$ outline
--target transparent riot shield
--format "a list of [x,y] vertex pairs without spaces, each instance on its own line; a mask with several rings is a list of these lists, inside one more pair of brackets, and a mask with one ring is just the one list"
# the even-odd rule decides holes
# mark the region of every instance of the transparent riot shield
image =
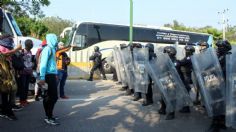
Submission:
[[145,65],[148,61],[149,57],[148,53],[148,49],[146,48],[134,48],[133,51],[133,56],[134,72],[134,80],[135,78],[134,84],[135,92],[140,92],[146,94],[147,92],[148,85],[149,81],[148,75]]
[[128,85],[127,82],[127,77],[125,72],[124,63],[121,55],[121,51],[119,47],[114,47],[114,54],[116,66],[116,70],[118,74],[119,72],[120,79],[123,86],[127,86]]
[[166,111],[168,112],[172,112],[176,110],[180,110],[182,107],[192,105],[192,102],[190,97],[174,65],[167,54],[159,53],[158,53],[156,58],[152,60],[148,61],[150,62],[146,65],[148,73],[151,77],[153,79],[154,83],[157,86],[153,88],[158,88],[158,90],[162,96],[163,99],[166,104]]
[[232,53],[226,56],[226,125],[229,127],[234,127],[232,128],[236,129],[236,47],[234,46],[233,45],[231,53],[232,51]]
[[135,82],[134,77],[134,68],[132,56],[131,52],[130,47],[128,47],[120,50],[121,56],[122,61],[123,61],[125,73],[126,75],[126,80],[128,84],[129,89],[134,89],[134,80]]
[[115,66],[114,67],[116,71],[117,75],[117,78],[119,82],[122,82],[121,78],[121,74],[120,69],[118,58],[118,49],[119,48],[115,47],[113,49],[112,55],[113,53],[114,62]]
[[193,63],[193,68],[197,78],[198,83],[200,87],[200,92],[201,96],[203,99],[209,117],[225,114],[225,84],[222,71],[216,54],[214,49],[213,48],[209,48],[209,49],[205,51],[200,54],[195,54],[191,57],[192,65]]

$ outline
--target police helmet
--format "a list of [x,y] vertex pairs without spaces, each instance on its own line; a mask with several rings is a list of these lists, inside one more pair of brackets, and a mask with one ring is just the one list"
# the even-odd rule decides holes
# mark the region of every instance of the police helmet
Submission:
[[195,52],[195,49],[193,45],[186,45],[185,48],[185,52],[186,56],[190,56],[194,54],[193,53]]
[[193,45],[186,45],[185,48],[186,53],[187,52],[194,53],[195,51],[195,49]]
[[95,52],[98,52],[99,51],[99,47],[97,46],[95,46],[94,49]]
[[166,53],[171,57],[175,57],[177,53],[176,49],[174,47],[170,46],[166,46],[163,51],[165,53]]
[[207,48],[209,48],[209,44],[208,43],[204,41],[200,41],[198,44],[198,45],[203,47],[204,46]]
[[219,52],[223,52],[221,53],[226,52],[227,52],[231,50],[232,48],[230,42],[226,40],[218,40],[216,43],[216,44],[218,51]]
[[154,45],[151,43],[149,43],[144,46],[149,49],[149,52],[154,52]]

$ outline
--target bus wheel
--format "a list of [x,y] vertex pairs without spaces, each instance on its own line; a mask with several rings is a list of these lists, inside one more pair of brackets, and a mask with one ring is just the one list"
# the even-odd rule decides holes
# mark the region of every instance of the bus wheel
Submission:
[[112,70],[110,65],[106,62],[105,61],[103,65],[105,73],[108,74],[112,73]]

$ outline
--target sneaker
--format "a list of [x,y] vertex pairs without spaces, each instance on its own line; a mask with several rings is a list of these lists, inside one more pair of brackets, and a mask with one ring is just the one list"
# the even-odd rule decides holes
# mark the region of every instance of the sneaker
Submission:
[[13,111],[19,111],[23,109],[24,108],[18,105],[13,105],[12,108]]
[[[57,116],[53,116],[52,119],[55,120],[59,120],[59,117]],[[45,117],[44,120],[49,118],[47,117]]]
[[13,114],[11,114],[7,115],[9,114],[4,114],[0,113],[0,117],[3,118],[10,120],[17,120],[17,117]]
[[64,99],[69,99],[69,97],[67,96],[62,96],[59,98]]
[[0,113],[0,117],[2,118],[6,118],[8,116],[6,114]]
[[50,125],[57,126],[55,125],[60,125],[60,123],[55,121],[55,120],[51,118],[51,119],[46,118],[45,120],[44,118],[45,123],[49,124]]
[[35,97],[35,101],[40,101],[39,96],[37,94]]
[[17,117],[13,114],[9,115],[8,115],[5,117],[9,120],[17,120]]
[[105,78],[104,76],[103,80],[107,80],[106,76]]

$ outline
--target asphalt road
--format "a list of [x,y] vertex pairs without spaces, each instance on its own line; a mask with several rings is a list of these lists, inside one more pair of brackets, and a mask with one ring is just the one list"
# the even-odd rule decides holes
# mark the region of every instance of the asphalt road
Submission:
[[[15,113],[19,119],[16,121],[11,121],[0,118],[0,132],[114,132],[165,132],[204,132],[209,126],[211,121],[200,107],[191,107],[191,114],[184,114],[176,113],[176,119],[169,121],[165,120],[165,116],[159,115],[157,111],[159,107],[158,102],[151,106],[143,107],[140,102],[133,102],[131,96],[124,96],[124,92],[118,90],[120,86],[111,81],[98,81],[90,82],[82,80],[75,80],[73,81],[69,80],[66,85],[66,92],[70,99],[65,100],[59,99],[56,105],[54,114],[60,118],[59,121],[62,124],[58,126],[50,126],[44,123],[43,118],[45,118],[42,103],[42,101],[36,102],[31,102],[29,106],[18,112]],[[232,132],[236,130],[228,129],[224,132]]]

